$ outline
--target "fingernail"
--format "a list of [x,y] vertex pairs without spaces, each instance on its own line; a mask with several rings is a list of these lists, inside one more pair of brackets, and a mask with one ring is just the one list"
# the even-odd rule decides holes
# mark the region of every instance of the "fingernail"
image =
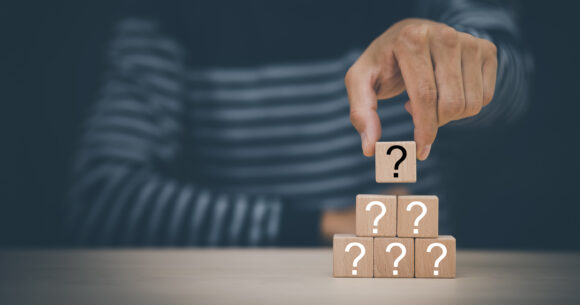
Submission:
[[363,152],[364,154],[364,150],[366,143],[366,141],[367,137],[365,132],[361,132],[360,134],[361,140],[361,144]]
[[425,146],[422,152],[421,156],[421,160],[426,160],[430,153],[431,147],[433,145],[428,145],[426,146]]

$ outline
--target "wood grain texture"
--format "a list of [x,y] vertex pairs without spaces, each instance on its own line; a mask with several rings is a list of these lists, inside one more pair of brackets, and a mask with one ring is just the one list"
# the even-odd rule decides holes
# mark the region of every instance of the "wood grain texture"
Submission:
[[[350,234],[335,234],[333,238],[333,277],[373,277],[373,237],[360,237]],[[357,263],[355,268],[353,265],[354,261],[362,252],[358,246],[352,246],[347,253],[347,250],[350,243],[360,243],[364,248],[364,255]]]
[[236,305],[244,304],[261,305],[331,304],[336,305],[371,304],[420,304],[439,305],[460,304],[464,305],[515,304],[537,305],[554,304],[580,304],[580,252],[568,252],[461,250],[457,251],[457,278],[449,280],[368,278],[354,279],[332,277],[332,250],[328,248],[309,249],[275,248],[258,249],[254,248],[199,249],[195,248],[161,249],[144,248],[140,249],[104,249],[0,250],[0,303],[24,305],[48,304],[69,305],[100,305],[104,304],[145,305],[173,304]]
[[[450,236],[440,236],[436,238],[415,238],[415,276],[418,278],[455,278],[456,274],[456,241],[454,237]],[[445,253],[445,256],[439,262],[437,266],[436,265],[438,258]],[[441,247],[444,247],[444,251]]]
[[[359,194],[356,198],[356,236],[391,237],[396,236],[397,199],[396,196],[390,195],[377,195]],[[384,205],[385,211],[384,216],[380,217],[383,209],[381,205],[374,202],[379,202]],[[374,226],[374,223],[378,216],[377,226]]]
[[[430,195],[426,196],[411,195],[409,196],[397,196],[397,237],[438,237],[438,197]],[[420,203],[424,204],[427,212],[419,221],[417,226],[415,226],[415,220],[422,214],[423,208]],[[417,201],[419,203],[412,204]]]
[[[404,142],[377,142],[375,145],[375,167],[376,182],[381,183],[413,183],[417,181],[416,164],[416,143],[413,141],[406,141]],[[399,163],[397,169],[395,169],[397,163],[403,156],[403,154],[399,148],[392,149],[388,155],[390,147],[399,146],[405,150],[406,154],[405,158]]]
[[[392,238],[378,237],[374,239],[374,277],[399,278],[410,278],[414,277],[414,238]],[[397,267],[394,266],[396,261],[403,253],[401,246],[404,247],[405,255],[397,263]]]

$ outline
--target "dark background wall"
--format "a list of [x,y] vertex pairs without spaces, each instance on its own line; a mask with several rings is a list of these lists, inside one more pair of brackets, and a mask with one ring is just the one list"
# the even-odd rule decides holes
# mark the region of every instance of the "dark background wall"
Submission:
[[[535,74],[530,108],[523,120],[514,125],[480,130],[459,130],[447,128],[443,133],[459,139],[456,150],[445,157],[450,196],[457,225],[455,231],[459,246],[466,247],[553,249],[580,249],[578,221],[580,210],[579,182],[580,124],[580,75],[577,10],[565,1],[536,2],[525,1],[520,9],[526,41],[535,58]],[[60,207],[64,201],[68,170],[75,142],[86,107],[94,100],[99,83],[105,44],[116,15],[117,1],[36,1],[2,9],[2,38],[1,120],[0,215],[0,247],[59,246],[67,244],[59,235]]]

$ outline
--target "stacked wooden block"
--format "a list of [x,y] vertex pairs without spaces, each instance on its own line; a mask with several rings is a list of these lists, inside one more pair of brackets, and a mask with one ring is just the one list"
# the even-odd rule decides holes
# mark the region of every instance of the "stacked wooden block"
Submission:
[[[347,277],[454,278],[456,263],[456,240],[451,236],[438,236],[438,196],[426,196],[358,195],[356,199],[356,235],[348,234],[335,234],[333,241],[333,277]],[[416,142],[378,142],[375,147],[376,169],[376,181],[380,183],[393,183],[416,182]]]

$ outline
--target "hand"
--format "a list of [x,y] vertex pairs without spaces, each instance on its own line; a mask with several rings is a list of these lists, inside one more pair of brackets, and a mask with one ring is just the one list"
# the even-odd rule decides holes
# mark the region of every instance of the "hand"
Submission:
[[412,117],[415,128],[414,135],[418,150],[417,158],[423,160],[427,158],[439,127],[451,121],[476,115],[483,107],[491,102],[495,88],[497,64],[496,48],[493,43],[456,30],[444,24],[421,19],[406,19],[395,24],[380,36],[374,40],[347,72],[345,82],[349,97],[351,122],[360,134],[363,152],[367,156],[372,156],[374,152],[374,145],[381,137],[381,125],[377,112],[377,99],[387,99],[400,94],[406,89],[410,100],[406,102],[405,107]]
[[[329,210],[322,213],[320,224],[320,229],[323,240],[327,243],[331,243],[333,235],[339,233],[348,233],[355,234],[356,218],[356,213],[354,207],[349,209],[340,211],[335,211]],[[388,195],[397,195],[397,196],[410,194],[408,188],[401,186],[392,187],[384,191],[383,194]]]
[[326,243],[331,242],[334,234],[354,234],[356,221],[354,208],[349,208],[351,209],[337,211],[329,210],[323,212],[321,216],[320,225],[320,231],[323,239]]

